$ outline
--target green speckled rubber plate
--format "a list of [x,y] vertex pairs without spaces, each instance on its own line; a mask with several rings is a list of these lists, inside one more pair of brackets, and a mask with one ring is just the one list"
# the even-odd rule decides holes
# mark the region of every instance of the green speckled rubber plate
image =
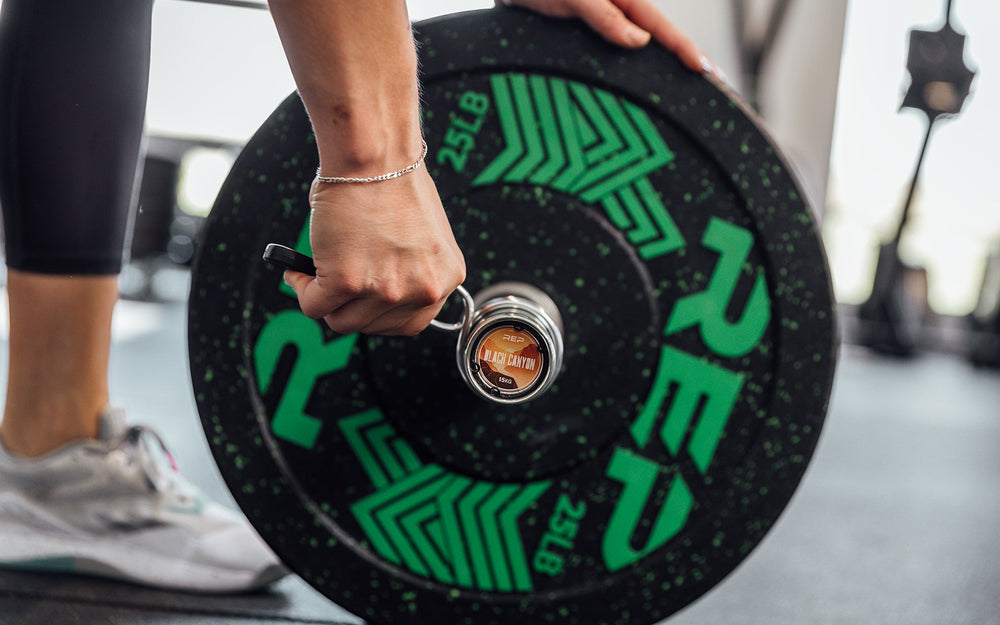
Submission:
[[591,625],[657,622],[700,597],[745,559],[777,519],[802,476],[821,432],[834,369],[835,327],[829,277],[813,217],[780,154],[743,109],[715,84],[682,68],[670,54],[653,47],[633,53],[611,47],[576,22],[550,21],[516,10],[497,9],[453,16],[416,25],[422,62],[428,161],[470,269],[466,287],[473,293],[501,281],[526,282],[544,290],[557,304],[565,325],[565,361],[553,388],[537,399],[511,407],[485,402],[464,386],[454,364],[454,334],[427,331],[412,340],[338,335],[301,314],[278,269],[258,260],[266,242],[284,243],[308,254],[306,193],[316,167],[315,147],[301,102],[293,95],[266,121],[235,164],[208,221],[193,279],[189,332],[192,378],[206,434],[226,482],[256,529],[293,570],[332,600],[374,624],[584,623]]

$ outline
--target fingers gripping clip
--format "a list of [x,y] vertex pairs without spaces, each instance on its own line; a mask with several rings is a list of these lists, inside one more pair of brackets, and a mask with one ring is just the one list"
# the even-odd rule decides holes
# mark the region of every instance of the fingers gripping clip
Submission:
[[[314,276],[316,275],[316,269],[312,258],[285,246],[273,243],[267,245],[263,255],[263,260],[275,264],[284,268]],[[461,296],[464,307],[463,318],[455,323],[442,322],[437,319],[432,320],[430,325],[436,329],[449,332],[458,331],[460,344],[467,337],[471,328],[475,305],[473,298],[464,287],[458,286],[455,291]]]

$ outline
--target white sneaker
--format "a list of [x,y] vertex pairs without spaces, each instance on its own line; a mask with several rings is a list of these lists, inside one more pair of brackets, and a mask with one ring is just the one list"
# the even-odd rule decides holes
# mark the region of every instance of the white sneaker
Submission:
[[127,427],[123,411],[109,408],[102,413],[99,440],[74,442],[35,460],[13,457],[0,444],[0,567],[97,575],[167,589],[206,593],[236,592],[257,589],[286,576],[287,571],[240,515],[208,499],[173,469],[173,462],[156,433],[140,426]]

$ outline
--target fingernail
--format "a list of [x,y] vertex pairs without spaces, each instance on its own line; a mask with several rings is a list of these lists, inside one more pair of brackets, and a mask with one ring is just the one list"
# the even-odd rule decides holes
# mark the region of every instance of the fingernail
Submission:
[[629,27],[625,33],[625,37],[629,45],[637,47],[645,46],[650,41],[651,37],[650,33],[638,27]]
[[707,56],[703,55],[699,59],[700,64],[704,73],[712,73],[716,70],[714,66]]

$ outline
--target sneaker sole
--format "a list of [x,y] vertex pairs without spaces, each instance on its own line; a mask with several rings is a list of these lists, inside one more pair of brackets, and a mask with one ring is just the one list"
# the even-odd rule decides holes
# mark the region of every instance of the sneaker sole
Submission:
[[248,572],[194,563],[169,557],[130,545],[120,560],[112,561],[108,555],[122,552],[121,542],[88,538],[84,540],[67,539],[25,530],[21,525],[0,521],[0,536],[5,537],[0,543],[0,568],[41,572],[79,574],[98,576],[163,589],[208,594],[248,592],[265,587],[288,575],[287,568],[275,563],[258,572]]

